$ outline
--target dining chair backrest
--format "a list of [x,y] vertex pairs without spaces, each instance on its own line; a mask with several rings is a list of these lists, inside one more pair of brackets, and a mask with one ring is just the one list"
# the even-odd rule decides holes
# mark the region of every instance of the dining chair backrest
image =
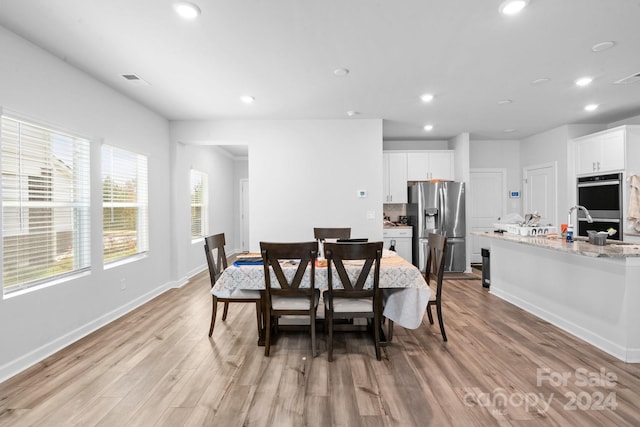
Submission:
[[224,247],[225,243],[225,238],[224,233],[221,233],[205,237],[204,242],[204,248],[208,265],[210,275],[211,287],[213,287],[223,271],[228,266],[227,259]]
[[[366,243],[325,243],[324,247],[325,251],[325,256],[328,262],[328,289],[330,294],[335,293],[341,296],[348,296],[342,294],[349,294],[354,297],[364,297],[373,296],[379,287],[380,261],[382,254],[383,242],[376,242]],[[355,281],[352,281],[346,269],[344,261],[353,261],[356,260],[364,261],[360,270],[355,277]],[[373,283],[370,289],[364,288],[367,279],[373,266],[374,272]],[[336,288],[333,283],[333,269],[334,267],[342,285],[342,289]]]
[[337,239],[337,243],[364,243],[368,242],[368,238],[350,238],[346,239]]
[[[265,287],[270,294],[281,295],[285,296],[303,293],[313,294],[315,286],[315,261],[317,257],[318,247],[317,241],[309,241],[311,242],[287,243],[283,243],[261,242],[260,244],[265,274]],[[283,270],[282,264],[288,264],[297,266],[295,273],[291,279],[287,279]],[[310,268],[309,278],[310,282],[309,289],[300,287],[303,278],[308,268]],[[272,270],[280,288],[272,287],[270,269]]]
[[447,242],[447,238],[441,234],[430,233],[428,236],[428,249],[425,272],[425,279],[429,287],[434,280],[436,284],[436,298],[439,299],[441,295],[442,286],[445,263]]
[[351,234],[351,228],[314,228],[314,239],[322,241],[326,239],[349,239]]

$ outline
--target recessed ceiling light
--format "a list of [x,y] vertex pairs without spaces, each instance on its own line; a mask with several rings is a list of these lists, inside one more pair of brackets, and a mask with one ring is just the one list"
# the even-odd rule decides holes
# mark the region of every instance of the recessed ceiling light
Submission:
[[201,11],[199,7],[195,4],[188,2],[175,2],[174,5],[174,9],[179,16],[186,19],[193,19],[200,15]]
[[420,99],[424,102],[426,103],[430,102],[434,99],[434,95],[429,93],[424,93],[426,94],[421,95]]
[[352,117],[360,114],[360,112],[355,111],[351,110],[346,112],[349,117]]
[[500,100],[497,102],[500,106],[501,105],[511,104],[513,101],[509,99],[502,99],[504,100]]
[[594,111],[600,106],[597,104],[589,104],[584,107],[584,109],[587,111]]
[[499,12],[504,15],[514,15],[518,13],[524,9],[528,4],[530,0],[506,0],[501,4],[499,8]]
[[506,133],[511,133],[516,131],[516,129],[510,128],[508,129],[504,129],[503,132]]
[[591,77],[585,77],[587,76],[577,79],[575,82],[576,85],[582,87],[589,85],[593,80]]
[[542,77],[544,78],[539,78],[532,81],[531,82],[532,85],[536,85],[546,83],[550,81],[551,79],[547,77]]
[[428,124],[423,127],[423,128],[425,131],[429,131],[433,130],[434,125]]
[[593,45],[591,49],[594,52],[600,52],[608,49],[614,46],[616,42],[610,41],[604,41],[606,42],[601,42]]
[[348,69],[344,68],[338,68],[333,71],[334,75],[339,76],[344,76],[348,75],[350,71]]
[[255,100],[256,99],[252,96],[246,95],[240,98],[243,103],[248,104],[252,104]]

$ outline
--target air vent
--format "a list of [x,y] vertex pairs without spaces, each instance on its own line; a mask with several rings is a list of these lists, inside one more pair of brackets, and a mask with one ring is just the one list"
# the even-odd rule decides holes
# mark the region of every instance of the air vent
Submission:
[[640,72],[626,77],[614,82],[614,84],[630,84],[640,82]]
[[149,86],[150,84],[136,74],[122,74],[122,77],[129,82],[134,85],[141,86]]

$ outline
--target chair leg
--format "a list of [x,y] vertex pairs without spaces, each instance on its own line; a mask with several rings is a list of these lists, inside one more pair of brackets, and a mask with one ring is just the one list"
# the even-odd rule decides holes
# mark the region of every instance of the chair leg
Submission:
[[374,320],[373,324],[374,330],[374,339],[376,358],[379,362],[381,359],[381,350],[380,335],[380,331],[382,326],[381,321],[381,310],[375,309],[374,314]]
[[260,337],[262,326],[261,300],[257,300],[256,303],[256,309],[257,325],[258,337]]
[[212,309],[212,315],[211,320],[209,333],[209,337],[211,337],[214,329],[216,317],[217,309],[217,305],[218,301],[216,296],[212,296],[212,302],[213,300]]
[[431,304],[428,304],[427,307],[427,313],[429,321],[430,324],[434,324],[434,322],[431,310]]
[[447,339],[443,322],[442,313],[441,303],[438,303],[436,307],[437,309],[437,315],[443,340],[446,343]]
[[269,309],[266,309],[265,314],[265,357],[269,357],[270,348],[271,340],[271,313]]
[[331,362],[333,361],[333,315],[331,311],[327,311],[329,312],[325,312],[325,318],[328,324],[327,328],[328,336],[327,344],[328,356],[328,361]]
[[229,302],[225,302],[224,305],[224,307],[222,319],[224,321],[226,321],[227,316],[228,312]]
[[315,309],[311,312],[310,319],[311,338],[312,356],[313,357],[315,358],[317,354],[316,351],[316,335],[315,314],[316,308],[313,308]]
[[387,338],[388,342],[391,342],[393,337],[393,328],[394,322],[390,319],[387,318],[388,325],[388,329]]

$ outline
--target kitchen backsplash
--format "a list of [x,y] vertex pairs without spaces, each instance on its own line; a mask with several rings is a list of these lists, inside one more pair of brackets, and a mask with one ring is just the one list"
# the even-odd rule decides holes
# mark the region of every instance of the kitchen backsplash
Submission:
[[383,207],[384,216],[389,217],[391,221],[396,222],[399,220],[399,216],[406,216],[406,204],[384,204]]

